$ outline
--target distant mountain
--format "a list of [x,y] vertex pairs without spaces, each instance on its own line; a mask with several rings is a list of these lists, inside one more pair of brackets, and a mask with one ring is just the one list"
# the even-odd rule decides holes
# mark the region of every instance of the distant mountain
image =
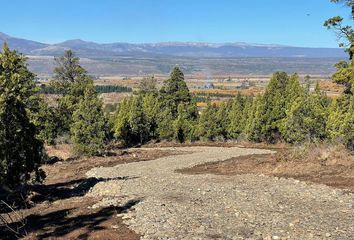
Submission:
[[25,54],[29,53],[34,50],[44,48],[48,46],[48,44],[46,44],[29,40],[17,38],[15,38],[0,32],[0,42],[1,46],[4,42],[7,42],[11,48],[15,49]]
[[145,57],[164,56],[193,57],[213,58],[211,57],[224,58],[251,57],[291,57],[314,58],[319,58],[332,57],[336,58],[347,57],[341,48],[313,48],[297,47],[278,45],[239,43],[221,43],[183,42],[150,43],[142,44],[120,43],[114,43],[102,44],[80,40],[81,39],[69,40],[61,43],[53,44],[47,44],[29,40],[12,37],[0,32],[0,44],[6,41],[12,49],[16,49],[26,55],[43,56],[53,56],[62,54],[65,50],[70,49],[74,50],[80,57],[97,58],[107,58],[121,56]]

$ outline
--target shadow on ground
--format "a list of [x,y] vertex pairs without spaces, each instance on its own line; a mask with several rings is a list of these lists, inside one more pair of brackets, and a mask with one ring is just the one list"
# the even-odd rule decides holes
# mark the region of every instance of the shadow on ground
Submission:
[[31,186],[30,190],[36,194],[29,200],[36,204],[40,203],[44,201],[50,201],[50,202],[69,198],[76,197],[84,196],[88,191],[98,183],[101,182],[113,180],[127,180],[137,178],[135,177],[123,176],[125,177],[107,178],[88,178],[80,179],[62,183],[51,184],[47,185],[35,185]]
[[87,239],[92,232],[106,229],[107,227],[101,224],[113,216],[120,213],[126,212],[141,201],[141,199],[132,199],[125,204],[119,207],[111,206],[100,209],[93,213],[76,215],[72,213],[77,209],[73,208],[68,208],[44,214],[33,214],[28,216],[20,222],[13,222],[9,227],[16,229],[24,222],[26,222],[25,227],[16,235],[9,231],[4,226],[0,227],[1,239],[17,239],[37,231],[36,238],[40,239],[55,238],[62,237],[75,231],[80,231],[79,235],[75,236],[76,239]]

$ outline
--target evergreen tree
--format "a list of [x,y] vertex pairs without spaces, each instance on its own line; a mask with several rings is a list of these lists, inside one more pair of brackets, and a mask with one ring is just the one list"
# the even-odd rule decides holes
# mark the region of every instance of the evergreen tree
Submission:
[[173,123],[175,119],[174,118],[172,114],[172,110],[166,107],[167,108],[161,109],[163,111],[159,114],[158,119],[158,126],[157,130],[159,135],[159,138],[163,140],[173,140],[174,134]]
[[56,90],[56,91],[61,93],[61,96],[58,101],[58,119],[61,126],[61,132],[67,132],[70,130],[70,126],[72,122],[72,116],[77,107],[77,105],[83,97],[87,86],[93,84],[93,80],[89,77],[85,69],[80,66],[79,61],[80,59],[70,50],[64,52],[64,55],[60,57],[56,57],[55,59],[57,66],[54,70],[54,79],[51,84]]
[[48,105],[43,97],[39,97],[35,105],[36,105],[34,111],[30,111],[29,114],[32,123],[36,126],[37,130],[37,138],[47,143],[48,144],[54,144],[56,138],[58,134],[59,128],[57,110],[55,107],[49,106]]
[[181,103],[187,105],[191,103],[191,96],[188,88],[184,79],[184,75],[180,68],[176,67],[171,71],[170,78],[165,81],[161,89],[160,90],[160,95],[162,99],[162,108],[167,108],[171,109],[173,117],[175,118],[177,117],[178,107]]
[[243,131],[245,126],[243,121],[244,117],[243,118],[244,110],[244,98],[238,92],[238,95],[233,99],[232,103],[231,108],[227,117],[228,117],[229,121],[229,124],[227,129],[229,137],[233,139],[237,139]]
[[210,140],[215,140],[215,138],[219,136],[219,130],[220,126],[218,126],[218,122],[217,117],[218,109],[215,104],[211,104],[210,99],[207,104],[207,106],[202,112],[199,118],[197,129],[198,135],[199,136],[203,139]]
[[282,119],[285,118],[286,102],[286,92],[289,79],[288,75],[284,72],[277,72],[273,74],[273,75],[267,87],[263,96],[263,100],[262,109],[257,109],[260,110],[261,124],[261,140],[273,143],[280,139],[280,130]]
[[132,135],[129,118],[130,118],[130,106],[132,101],[132,97],[124,99],[120,104],[114,118],[114,129],[115,137],[121,140],[127,145],[131,144],[133,142]]
[[219,136],[223,138],[224,140],[228,138],[228,132],[227,130],[230,123],[229,121],[228,114],[231,108],[231,101],[226,103],[222,102],[218,108],[217,112],[216,113],[217,132],[217,136]]
[[136,143],[141,144],[149,140],[149,127],[148,122],[143,106],[143,99],[141,95],[140,96],[134,97],[133,97],[130,108],[129,121],[132,136],[133,140],[133,143],[136,144]]
[[253,99],[252,103],[249,108],[249,111],[245,114],[247,114],[247,120],[248,118],[245,128],[245,133],[248,140],[259,142],[262,140],[262,122],[264,107],[263,96],[259,94]]
[[190,120],[188,112],[184,104],[180,104],[178,107],[178,116],[173,125],[174,133],[174,140],[178,141],[178,142],[182,143],[186,141],[194,141],[196,138],[194,122]]
[[[337,36],[340,41],[339,46],[341,47],[345,47],[349,55],[349,58],[351,61],[354,55],[354,30],[352,26],[353,25],[344,25],[343,18],[340,16],[336,16],[331,18],[324,22],[324,26],[328,28],[326,29],[333,29]],[[352,21],[354,18],[354,1],[352,0],[331,0],[331,2],[338,3],[343,3],[348,7],[352,10],[351,11]]]
[[[68,50],[64,52],[63,56],[55,57],[54,59],[56,63],[57,67],[55,67],[54,72],[54,81],[51,82],[51,85],[55,87],[57,90],[61,90],[63,92],[67,92],[70,87],[70,85],[78,81],[87,77],[87,71],[79,65],[80,58],[76,57],[73,51],[69,50]],[[84,94],[79,94],[82,95]]]
[[[353,150],[354,148],[354,113],[353,115],[354,109],[354,58],[353,60],[354,52],[354,31],[352,25],[343,25],[343,17],[337,16],[327,20],[324,24],[328,29],[333,29],[337,34],[341,41],[339,45],[341,47],[345,47],[349,55],[349,62],[345,61],[342,61],[336,64],[337,69],[335,73],[332,77],[333,81],[336,83],[344,85],[345,89],[344,91],[338,99],[332,102],[328,120],[327,129],[329,134],[332,139],[339,139],[343,140],[347,147]],[[331,0],[336,3],[343,2],[351,9],[352,21],[354,18],[353,6],[354,8],[353,0]]]
[[35,75],[28,70],[26,62],[26,58],[19,54],[15,51],[11,51],[5,43],[2,52],[0,55],[0,182],[3,188],[14,188],[21,184],[24,184],[30,177],[30,173],[35,172],[38,181],[42,175],[39,167],[43,158],[43,142],[36,138],[37,131],[34,124],[30,122],[28,111],[32,102],[35,91]]
[[291,75],[286,85],[285,92],[284,91],[285,101],[285,110],[290,109],[293,102],[300,98],[304,97],[306,91],[305,90],[301,85],[298,78],[298,76],[295,72],[295,74]]
[[353,58],[350,62],[342,61],[336,64],[336,72],[332,75],[333,82],[343,85],[345,87],[344,94],[348,94],[353,95],[354,93],[354,60]]
[[[168,140],[172,138],[176,138],[175,130],[171,129],[171,122],[175,122],[176,126],[185,121],[191,123],[196,121],[198,117],[198,112],[195,100],[192,99],[188,88],[184,79],[184,75],[182,71],[177,67],[175,67],[170,74],[170,78],[165,81],[162,87],[159,92],[160,113],[158,117],[158,130],[160,138]],[[194,138],[195,132],[188,133],[184,132],[185,136],[187,136],[187,134],[190,139]],[[182,104],[182,110],[183,116],[179,116],[178,108]],[[184,130],[189,129],[194,132],[194,128],[189,128],[185,127]],[[179,119],[177,124],[175,120]]]
[[291,106],[287,111],[287,116],[284,120],[282,131],[283,138],[288,142],[293,143],[300,143],[306,141],[311,141],[311,142],[325,139],[326,135],[327,107],[327,105],[323,105],[323,102],[321,98],[316,92],[312,94],[308,94],[305,96],[301,96],[296,99]]
[[73,112],[73,122],[71,126],[71,137],[73,144],[73,148],[76,153],[90,156],[94,155],[98,155],[103,153],[105,149],[105,145],[107,137],[107,122],[104,115],[102,108],[102,101],[98,98],[97,94],[93,85],[91,85],[86,87],[83,97],[77,105],[77,109]]
[[339,98],[334,100],[331,104],[329,108],[329,115],[327,125],[327,130],[330,138],[335,140],[338,139],[344,142],[349,149],[354,149],[354,108],[354,97],[349,94],[342,94]]
[[159,103],[158,101],[157,94],[153,93],[148,93],[150,94],[145,94],[143,97],[143,110],[145,114],[146,119],[146,123],[149,130],[148,137],[150,139],[154,139],[158,138],[158,134],[157,130],[158,126]]
[[154,120],[154,106],[150,105],[153,102],[149,102],[152,98],[146,99],[141,95],[133,96],[128,99],[126,99],[121,103],[119,107],[115,118],[114,127],[115,136],[119,139],[123,141],[125,145],[132,145],[141,144],[149,141],[156,132]]

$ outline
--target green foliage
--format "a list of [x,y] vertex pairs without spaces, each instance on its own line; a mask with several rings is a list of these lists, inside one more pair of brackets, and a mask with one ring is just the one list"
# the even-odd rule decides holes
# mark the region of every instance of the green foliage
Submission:
[[12,189],[28,181],[32,172],[35,172],[38,181],[42,175],[39,167],[43,158],[43,142],[36,138],[37,131],[35,125],[29,120],[28,112],[33,104],[35,89],[35,76],[27,68],[26,59],[15,51],[11,51],[5,43],[2,52],[0,55],[0,182],[3,188],[8,188]]
[[167,108],[171,109],[172,116],[176,119],[178,111],[178,106],[181,104],[185,104],[187,105],[191,103],[191,96],[188,88],[185,81],[184,80],[184,75],[182,71],[177,67],[175,67],[172,71],[170,75],[170,78],[165,81],[161,89],[160,90],[160,96],[162,104],[162,108]]
[[344,93],[347,94],[353,94],[354,92],[354,59],[349,62],[343,61],[341,61],[335,65],[337,69],[335,73],[333,74],[332,78],[334,82],[345,86],[345,89]]
[[57,109],[56,108],[52,106],[48,106],[48,105],[43,97],[39,97],[35,105],[35,111],[30,111],[29,114],[32,123],[36,126],[37,130],[37,138],[44,142],[48,144],[54,144],[56,138],[58,134],[59,129]]
[[[340,41],[339,46],[341,47],[345,47],[347,52],[348,52],[350,61],[353,57],[354,53],[354,30],[352,26],[350,25],[344,25],[343,22],[343,18],[340,16],[336,16],[329,19],[324,22],[324,26],[328,29],[332,29],[336,33],[338,38]],[[351,8],[352,12],[351,10],[352,19],[354,19],[354,10],[353,12],[354,5],[354,1],[352,0],[331,0],[331,2],[338,3],[343,3],[347,6]]]
[[54,80],[50,84],[56,91],[62,93],[60,98],[58,100],[58,119],[60,126],[59,132],[62,133],[70,132],[70,126],[72,123],[72,118],[73,114],[77,107],[77,105],[83,97],[85,93],[87,86],[93,85],[93,81],[88,75],[85,69],[80,66],[79,61],[80,59],[70,50],[64,52],[63,56],[55,58],[57,65],[54,70]]
[[207,107],[202,111],[202,112],[199,118],[199,120],[197,128],[197,132],[200,137],[207,140],[212,140],[216,139],[219,135],[219,131],[220,126],[218,126],[218,121],[217,117],[218,109],[215,104],[211,104],[209,100]]
[[163,108],[165,109],[161,109],[162,111],[158,116],[158,127],[157,129],[159,136],[160,139],[169,140],[169,141],[173,140],[174,134],[174,129],[172,128],[174,120],[175,120],[172,114],[172,110],[167,107]]
[[99,155],[104,152],[108,131],[108,127],[107,122],[103,113],[102,106],[102,101],[98,97],[93,85],[86,87],[83,97],[77,105],[77,109],[73,112],[73,122],[70,129],[74,152],[78,154],[91,156],[94,155]]
[[[342,47],[346,47],[346,51],[348,52],[350,62],[342,61],[336,64],[336,71],[332,78],[334,82],[345,86],[345,89],[342,95],[332,103],[329,109],[329,114],[327,126],[328,135],[333,139],[339,139],[345,142],[345,143],[349,149],[354,150],[354,77],[354,29],[349,25],[343,25],[343,17],[337,16],[327,20],[324,24],[328,29],[333,29],[337,34],[341,41],[339,45]],[[335,3],[342,3],[351,8],[352,21],[354,18],[354,0],[330,0]]]
[[[176,67],[170,77],[159,92],[140,91],[137,95],[123,101],[120,105],[115,118],[115,130],[116,136],[127,144],[140,144],[153,139],[183,142],[201,139],[209,140],[224,139],[246,139],[259,142],[264,141],[270,142],[285,141],[291,143],[298,143],[306,141],[314,142],[324,140],[329,136],[333,138],[341,138],[349,145],[353,143],[353,109],[352,99],[340,102],[335,100],[329,108],[330,100],[320,89],[318,83],[312,93],[307,85],[305,89],[300,83],[297,74],[289,76],[283,72],[274,73],[264,93],[253,97],[243,97],[239,94],[233,99],[218,106],[207,100],[207,106],[199,115],[194,98],[191,99],[183,78],[183,73]],[[176,111],[176,103],[179,103]]]
[[110,104],[109,102],[107,105],[106,103],[104,107],[104,111],[106,114],[110,114],[116,112],[116,111],[118,107],[118,103]]
[[[115,118],[114,127],[115,136],[119,139],[124,141],[125,145],[130,145],[141,144],[149,140],[150,140],[151,136],[155,130],[155,125],[153,131],[149,128],[153,125],[152,119],[148,117],[144,108],[144,98],[141,94],[137,96],[133,96],[128,99],[125,99],[120,105],[117,113]],[[145,103],[150,107],[149,103]]]
[[264,104],[262,95],[257,95],[253,100],[251,105],[247,108],[245,108],[245,115],[248,119],[245,127],[245,134],[248,140],[259,142],[262,140],[262,123]]
[[132,99],[130,98],[125,98],[119,105],[118,110],[115,115],[113,125],[114,123],[114,129],[115,137],[125,142],[125,144],[129,144],[132,142],[131,137],[132,133],[131,132],[129,120],[129,109]]
[[59,57],[55,57],[55,59],[57,66],[54,70],[54,78],[55,80],[50,84],[59,91],[66,93],[69,88],[70,85],[75,82],[78,82],[79,79],[83,79],[87,78],[87,72],[84,68],[83,69],[79,63],[80,59],[79,58],[75,56],[74,52],[70,50],[64,51],[64,55]]
[[229,120],[229,123],[227,129],[228,134],[230,138],[237,139],[244,130],[245,125],[244,118],[244,110],[245,100],[239,93],[233,100],[231,104],[231,108],[227,116]]
[[354,148],[354,96],[347,94],[343,94],[341,97],[333,101],[329,109],[329,114],[327,126],[327,130],[329,135],[331,139],[337,139],[343,141],[352,151]]
[[147,138],[150,139],[157,139],[158,137],[158,133],[157,131],[158,127],[158,123],[159,107],[160,105],[158,101],[157,93],[152,92],[143,95],[142,102],[143,100],[143,110],[145,114],[146,119],[146,123],[149,130]]
[[[132,90],[130,87],[115,85],[96,85],[95,88],[97,93],[113,93],[128,92],[132,92]],[[65,93],[65,91],[59,89],[53,86],[53,84],[49,85],[41,84],[39,93],[46,94],[60,94],[60,95]]]
[[175,140],[181,143],[188,141],[190,142],[195,140],[196,136],[195,131],[195,125],[194,121],[190,118],[190,114],[188,110],[184,104],[179,104],[178,109],[178,116],[176,120],[175,120],[173,124],[174,134],[174,140]]
[[282,134],[285,141],[292,143],[300,143],[305,141],[312,142],[325,139],[326,135],[327,107],[322,100],[320,95],[313,93],[305,96],[301,96],[296,99],[291,105],[291,106],[287,111],[287,115],[283,122]]
[[96,85],[95,88],[97,93],[115,93],[128,92],[132,92],[132,88],[124,86],[114,85]]
[[256,115],[260,117],[261,131],[261,135],[260,139],[272,143],[280,140],[280,132],[281,122],[285,115],[287,99],[286,100],[287,94],[286,96],[287,87],[289,83],[289,76],[284,72],[277,72],[273,74],[273,75],[267,87],[263,96],[262,102],[262,109],[257,109],[258,113]]
[[229,101],[226,103],[221,103],[217,110],[216,115],[217,130],[216,133],[217,136],[222,138],[223,139],[227,139],[228,137],[228,133],[227,129],[230,123],[228,116],[227,118],[229,112],[231,108],[231,102]]

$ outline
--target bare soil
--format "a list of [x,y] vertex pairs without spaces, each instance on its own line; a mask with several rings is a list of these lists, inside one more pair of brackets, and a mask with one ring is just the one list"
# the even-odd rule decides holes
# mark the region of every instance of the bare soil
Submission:
[[205,174],[228,175],[253,174],[297,179],[303,181],[315,183],[325,184],[325,185],[348,190],[354,193],[354,158],[348,157],[341,157],[325,160],[319,160],[314,158],[284,162],[280,160],[283,156],[289,154],[287,150],[281,149],[277,149],[277,154],[267,154],[243,156],[232,158],[225,161],[217,162],[207,163],[184,169],[178,170],[178,172],[188,174]]
[[[1,239],[16,239],[20,237],[27,239],[123,239],[131,240],[140,239],[139,235],[128,228],[117,214],[121,214],[139,202],[131,201],[120,206],[112,206],[96,208],[90,207],[99,201],[101,198],[86,196],[87,191],[97,184],[105,179],[86,178],[85,173],[92,168],[100,166],[109,167],[127,163],[150,160],[174,154],[172,151],[147,151],[137,149],[125,150],[115,150],[111,152],[111,156],[84,158],[70,158],[69,149],[67,145],[56,146],[56,148],[48,148],[49,155],[55,154],[67,158],[52,165],[44,165],[43,169],[46,173],[47,177],[44,183],[30,186],[30,204],[25,208],[10,215],[13,219],[11,227],[15,229],[25,223],[24,227],[19,229],[20,235],[15,235],[10,233],[0,226],[0,231]],[[124,178],[120,178],[117,180],[124,180]]]

